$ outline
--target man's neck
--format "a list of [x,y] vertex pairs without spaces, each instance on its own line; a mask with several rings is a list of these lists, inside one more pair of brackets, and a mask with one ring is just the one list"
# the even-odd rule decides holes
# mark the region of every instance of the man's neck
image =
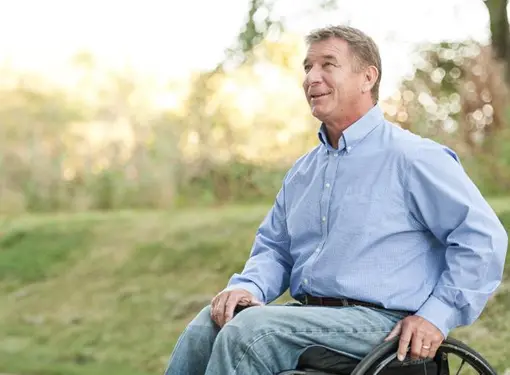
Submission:
[[326,128],[329,142],[333,148],[337,149],[338,147],[339,140],[342,134],[346,129],[365,115],[373,106],[367,108],[359,109],[352,111],[348,113],[344,113],[336,118],[331,120],[324,121]]

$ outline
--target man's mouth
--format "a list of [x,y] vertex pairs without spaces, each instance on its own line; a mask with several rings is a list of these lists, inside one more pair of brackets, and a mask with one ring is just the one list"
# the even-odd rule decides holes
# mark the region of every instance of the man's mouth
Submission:
[[329,95],[329,93],[322,93],[318,94],[314,94],[310,95],[310,97],[312,100],[317,99],[323,97],[327,95]]

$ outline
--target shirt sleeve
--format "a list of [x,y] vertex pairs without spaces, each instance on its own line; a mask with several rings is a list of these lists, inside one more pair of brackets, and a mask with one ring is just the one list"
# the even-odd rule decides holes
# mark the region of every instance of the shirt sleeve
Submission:
[[455,153],[449,149],[431,141],[425,146],[417,148],[409,166],[407,178],[408,197],[411,213],[415,219],[435,236],[446,247],[445,256],[446,266],[430,296],[416,313],[432,323],[447,337],[450,330],[456,327],[473,323],[480,315],[489,298],[501,282],[508,243],[508,237],[504,228],[496,215],[477,188],[464,171]]
[[246,263],[242,273],[233,275],[230,280],[227,286],[224,290],[229,290],[241,288],[249,291],[263,303],[270,303],[284,293],[289,286],[290,275],[293,263],[292,257],[290,255],[290,241],[286,224],[285,195],[285,184],[283,184],[272,207],[259,227],[256,234],[249,258]]

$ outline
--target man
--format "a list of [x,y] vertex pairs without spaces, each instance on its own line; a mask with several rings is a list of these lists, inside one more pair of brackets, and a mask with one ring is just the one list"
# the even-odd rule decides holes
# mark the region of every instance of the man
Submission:
[[[412,358],[432,357],[451,329],[474,322],[501,280],[508,239],[500,221],[463,170],[455,153],[446,147],[403,130],[386,121],[377,103],[381,71],[379,52],[373,40],[357,29],[339,26],[314,30],[307,38],[309,48],[304,63],[304,91],[313,114],[321,123],[318,146],[298,160],[286,175],[273,206],[257,232],[251,254],[242,273],[233,275],[228,285],[188,326],[176,344],[166,375],[184,375],[275,374],[295,367],[301,353],[309,346],[320,345],[360,359],[385,339],[400,335],[398,357],[402,360],[409,348]],[[290,286],[291,295],[304,306],[267,306]],[[234,316],[234,309],[238,306],[252,306]]]

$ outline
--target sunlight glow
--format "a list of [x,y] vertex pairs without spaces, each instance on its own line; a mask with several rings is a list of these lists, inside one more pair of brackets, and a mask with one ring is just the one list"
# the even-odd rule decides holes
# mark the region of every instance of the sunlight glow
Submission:
[[[220,0],[212,2],[207,0],[171,1],[153,0],[112,1],[88,0],[49,0],[42,2],[30,0],[0,1],[0,63],[8,63],[18,69],[41,72],[55,79],[62,78],[63,66],[79,51],[89,51],[104,65],[119,68],[130,66],[144,73],[162,80],[186,76],[191,71],[211,69],[222,58],[224,50],[231,45],[244,20],[244,13],[247,8],[247,0]],[[347,22],[363,29],[375,38],[380,45],[385,68],[380,97],[389,97],[399,79],[409,71],[411,62],[409,52],[416,43],[445,40],[473,39],[484,42],[488,40],[488,14],[481,0],[438,0],[418,1],[396,0],[363,0],[355,1],[339,0],[339,10],[311,16],[305,10],[311,3],[280,0],[277,9],[288,26],[288,30],[303,36],[312,28],[331,23]]]

